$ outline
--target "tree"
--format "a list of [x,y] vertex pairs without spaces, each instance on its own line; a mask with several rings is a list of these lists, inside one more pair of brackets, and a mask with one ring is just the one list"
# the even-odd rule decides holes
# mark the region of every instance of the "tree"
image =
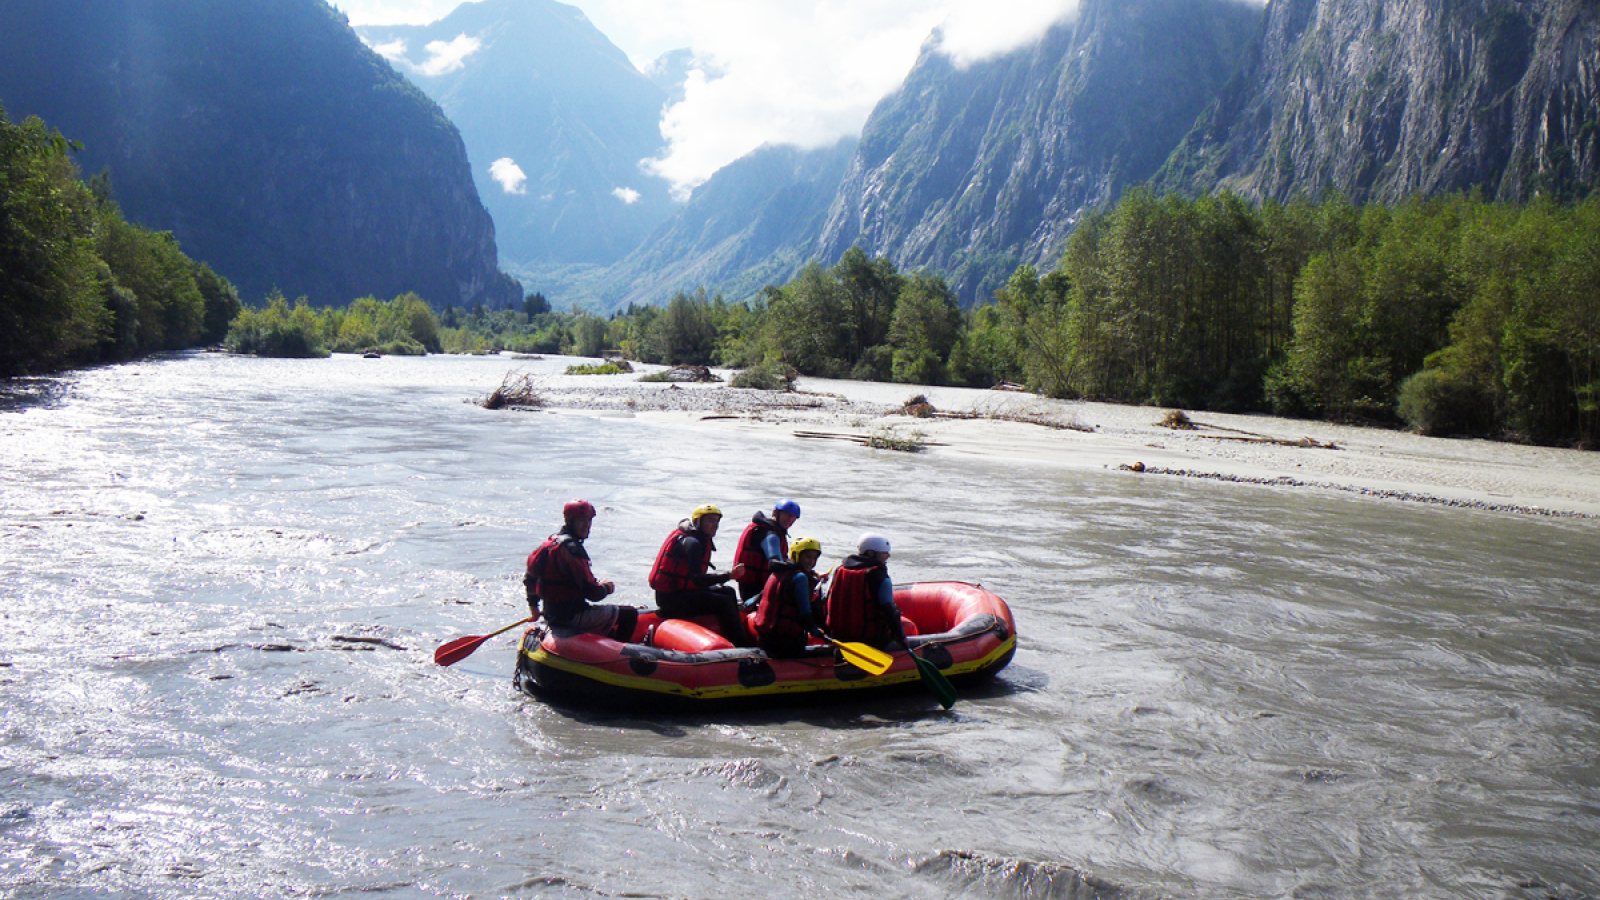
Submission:
[[68,154],[71,144],[34,117],[17,126],[9,122],[0,106],[0,377],[51,370],[87,353],[111,334],[111,318],[105,302],[110,280],[95,253],[92,239],[95,203],[91,194],[77,179],[77,171]]
[[259,310],[247,307],[236,317],[224,341],[224,346],[231,352],[252,354],[265,357],[300,358],[327,357],[329,353],[318,316],[302,295],[292,309],[280,291],[275,290],[267,299],[265,307]]
[[848,315],[844,293],[833,273],[813,262],[804,267],[791,281],[781,287],[767,289],[767,313],[762,327],[763,341],[768,349],[768,357],[792,367],[803,374],[836,377],[846,376],[857,357],[851,357],[856,335],[846,327]]
[[858,244],[845,252],[831,270],[841,295],[846,316],[844,324],[850,339],[847,348],[846,360],[853,366],[867,355],[868,350],[885,342],[896,302],[904,281],[887,258],[869,259]]
[[887,339],[893,349],[892,366],[893,380],[902,383],[941,384],[946,382],[949,357],[959,338],[963,320],[955,295],[941,277],[921,270],[905,281],[895,305]]
[[659,335],[657,342],[662,351],[663,362],[673,365],[708,365],[714,363],[718,334],[710,304],[702,287],[694,298],[680,292],[671,299],[663,313],[655,319],[654,326]]
[[195,282],[193,262],[182,254],[177,241],[167,232],[151,232],[127,223],[115,206],[100,209],[96,246],[98,254],[106,263],[116,284],[132,293],[137,305],[137,353],[180,349],[195,345],[205,333],[206,302]]

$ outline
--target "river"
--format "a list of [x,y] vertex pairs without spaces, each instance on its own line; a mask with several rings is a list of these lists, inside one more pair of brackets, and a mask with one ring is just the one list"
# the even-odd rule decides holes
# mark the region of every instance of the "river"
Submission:
[[[873,898],[1576,898],[1600,896],[1600,545],[1593,522],[1442,508],[1334,493],[1121,477],[1109,472],[888,452],[610,415],[491,412],[474,405],[514,364],[503,358],[271,360],[188,354],[7,385],[0,395],[0,701],[0,895],[8,898],[199,897],[645,897],[808,896]],[[805,508],[795,532],[820,538],[826,566],[867,527],[891,536],[895,579],[977,581],[1009,600],[1020,630],[1017,657],[995,682],[943,712],[930,697],[703,719],[601,715],[553,708],[513,691],[514,633],[449,669],[432,664],[432,649],[454,636],[487,633],[524,615],[519,568],[573,495],[600,507],[588,548],[624,603],[646,604],[644,576],[662,536],[694,506],[712,501],[729,513],[717,562],[728,564],[737,521],[787,495]]]

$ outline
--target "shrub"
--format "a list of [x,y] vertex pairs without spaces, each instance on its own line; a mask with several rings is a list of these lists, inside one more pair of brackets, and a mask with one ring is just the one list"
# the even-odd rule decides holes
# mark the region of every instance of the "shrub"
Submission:
[[729,383],[731,387],[773,391],[792,391],[793,382],[797,375],[793,370],[776,363],[767,362],[747,368],[732,376]]
[[1403,382],[1399,391],[1397,411],[1407,424],[1421,434],[1435,436],[1488,433],[1493,427],[1493,405],[1481,390],[1441,369],[1433,368],[1420,371]]

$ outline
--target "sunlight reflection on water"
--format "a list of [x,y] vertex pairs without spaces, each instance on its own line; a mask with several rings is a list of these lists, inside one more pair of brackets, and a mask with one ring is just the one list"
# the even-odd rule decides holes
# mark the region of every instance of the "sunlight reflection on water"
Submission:
[[[0,411],[0,577],[8,588],[0,672],[7,788],[0,806],[0,894],[17,895],[262,896],[373,890],[407,894],[629,894],[698,897],[789,883],[826,895],[867,889],[880,896],[1053,896],[1047,885],[1098,885],[1134,896],[1569,897],[1600,892],[1591,849],[1600,842],[1600,656],[1592,638],[1600,572],[1591,525],[1419,507],[1339,495],[1119,477],[1114,473],[875,451],[612,416],[486,411],[472,405],[513,368],[558,372],[565,362],[470,358],[268,361],[194,354],[66,375]],[[966,694],[950,714],[920,696],[873,706],[661,721],[556,711],[512,692],[510,635],[448,671],[430,664],[437,643],[521,617],[520,562],[570,496],[588,496],[601,510],[589,548],[624,602],[647,603],[644,575],[663,534],[696,504],[713,501],[730,513],[716,560],[727,565],[740,519],[783,495],[798,498],[830,564],[869,526],[894,540],[896,578],[976,580],[1010,600],[1020,628],[1018,657],[993,686]]]

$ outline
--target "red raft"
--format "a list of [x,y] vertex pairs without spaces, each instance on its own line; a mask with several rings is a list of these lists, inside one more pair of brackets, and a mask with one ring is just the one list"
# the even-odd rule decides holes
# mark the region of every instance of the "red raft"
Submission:
[[[893,653],[894,665],[876,677],[843,660],[830,646],[816,645],[802,658],[774,659],[759,649],[735,649],[725,638],[694,620],[661,620],[653,612],[642,612],[631,643],[589,634],[559,637],[541,622],[524,634],[513,679],[518,688],[534,696],[589,707],[632,707],[698,709],[844,700],[920,688],[918,667],[905,651]],[[955,687],[969,686],[988,680],[1008,664],[1016,649],[1015,623],[1005,601],[981,587],[959,582],[929,582],[896,586],[894,594],[910,644],[922,659],[934,663]]]

